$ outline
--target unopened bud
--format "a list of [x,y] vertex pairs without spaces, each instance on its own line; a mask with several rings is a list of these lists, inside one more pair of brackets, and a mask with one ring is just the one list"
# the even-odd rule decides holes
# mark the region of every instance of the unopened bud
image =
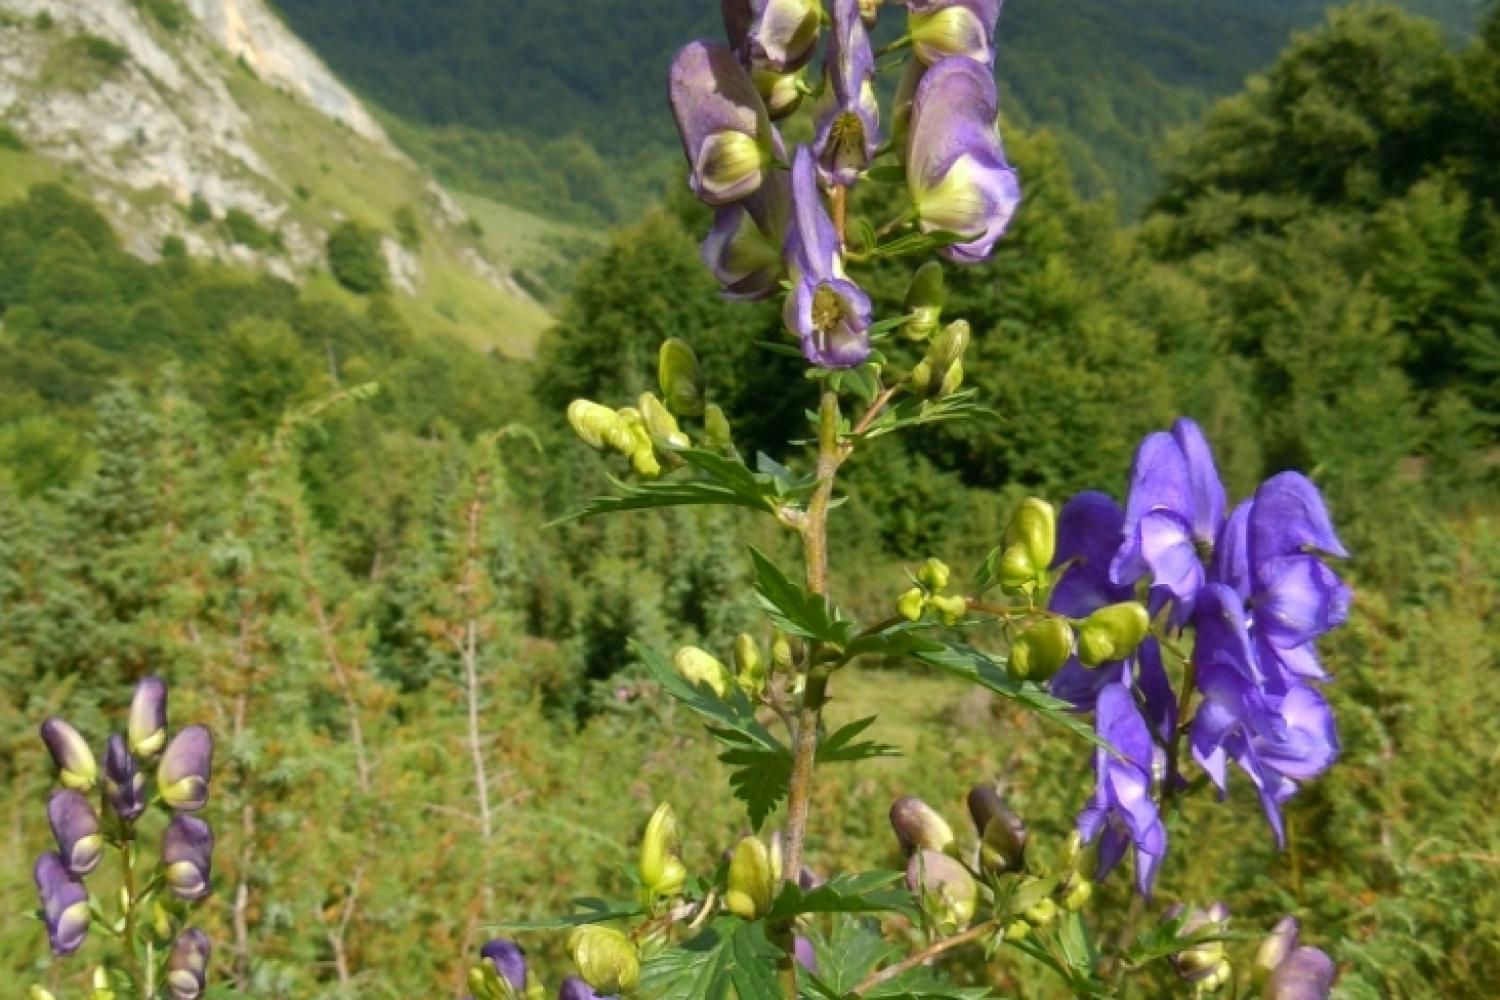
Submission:
[[993,788],[987,785],[979,785],[970,790],[967,801],[971,817],[981,838],[979,857],[982,870],[991,875],[1020,871],[1023,867],[1028,834],[1024,821],[1010,808]]
[[90,1000],[116,1000],[116,995],[108,970],[102,966],[95,966],[92,975],[92,991],[90,995]]
[[1044,897],[1028,908],[1023,913],[1024,919],[1034,927],[1040,928],[1049,924],[1057,918],[1059,912],[1056,903],[1050,898]]
[[1232,975],[1232,967],[1230,961],[1226,958],[1220,960],[1208,974],[1196,984],[1199,995],[1217,992],[1229,982]]
[[49,718],[41,726],[41,737],[58,771],[58,780],[64,787],[80,792],[89,792],[94,786],[98,777],[98,765],[84,737],[69,723],[59,718]]
[[754,637],[748,633],[740,633],[735,640],[733,648],[733,656],[736,674],[736,682],[747,695],[753,697],[762,693],[766,686],[766,666],[759,646]]
[[921,619],[926,603],[926,593],[919,587],[913,587],[902,594],[897,603],[897,609],[900,615],[908,621],[915,622]]
[[778,72],[772,69],[756,69],[751,72],[752,79],[766,106],[769,117],[774,121],[782,119],[794,113],[803,100],[805,84],[804,72],[800,70],[792,72]]
[[[1197,983],[1213,975],[1226,956],[1222,940],[1209,940],[1170,955],[1171,962],[1178,975],[1186,982]],[[1188,938],[1204,933],[1217,933],[1226,929],[1229,915],[1227,907],[1220,903],[1215,903],[1206,910],[1195,907],[1187,909],[1180,903],[1168,910],[1164,917],[1171,920],[1186,914],[1177,933],[1180,938]]]
[[679,837],[675,812],[669,803],[663,802],[656,809],[648,822],[642,838],[639,857],[639,873],[642,884],[651,895],[664,897],[676,895],[685,883],[687,872],[680,858]]
[[29,1000],[55,1000],[54,994],[37,984],[33,984],[30,988],[29,993]]
[[640,977],[640,959],[635,945],[626,935],[614,929],[595,925],[586,925],[575,928],[568,940],[568,948],[581,976],[593,989],[603,994],[620,994],[634,989]]
[[793,638],[777,630],[774,637],[772,647],[772,662],[777,671],[784,672],[790,671],[796,664],[800,656],[800,642],[794,642]]
[[645,479],[654,479],[661,475],[662,468],[653,451],[650,447],[642,447],[630,455],[631,466],[635,473]]
[[733,913],[747,920],[755,920],[769,912],[775,891],[776,881],[772,868],[770,853],[762,842],[754,837],[745,837],[735,848],[728,871],[725,905]]
[[1016,942],[1024,939],[1031,933],[1031,926],[1023,919],[1016,919],[1006,926],[1003,935],[1004,940],[1008,942]]
[[952,829],[943,817],[920,799],[913,796],[903,796],[894,802],[889,813],[889,820],[904,853],[910,855],[919,850],[950,852],[955,848],[955,839]]
[[681,430],[676,419],[658,399],[653,393],[645,392],[638,398],[638,407],[647,428],[652,437],[661,440],[674,447],[687,447],[690,443],[689,438]]
[[976,908],[978,897],[978,886],[970,873],[960,862],[945,854],[933,850],[923,849],[913,854],[908,864],[906,878],[907,888],[915,894],[940,934],[947,935],[963,930],[972,918]]
[[1262,980],[1277,968],[1299,944],[1300,926],[1298,919],[1289,915],[1280,920],[1259,947],[1254,962],[1256,978]]
[[944,623],[949,626],[956,625],[965,618],[968,610],[967,600],[963,597],[958,595],[934,596],[929,598],[929,603],[940,615]]
[[1093,893],[1094,883],[1089,879],[1075,873],[1065,882],[1061,896],[1062,905],[1071,912],[1078,912],[1086,905]]
[[967,321],[959,320],[948,325],[932,341],[924,358],[911,372],[911,388],[916,394],[938,399],[954,391],[962,378],[962,359],[970,339],[970,329]]
[[723,454],[729,454],[733,452],[732,430],[727,418],[720,407],[715,404],[710,404],[705,408],[704,419],[705,442],[713,450]]
[[576,399],[567,408],[567,418],[572,429],[587,445],[596,450],[603,450],[608,447],[612,447],[613,435],[618,431],[619,418],[614,410],[586,399]]
[[468,988],[474,1000],[517,1000],[514,989],[491,962],[483,962],[470,969],[467,978]]
[[1016,680],[1030,679],[1039,682],[1047,681],[1062,667],[1073,651],[1073,631],[1067,621],[1059,618],[1044,618],[1021,633],[1012,646],[1008,663],[1009,675]]
[[901,332],[904,338],[916,341],[926,340],[937,329],[946,295],[943,278],[943,268],[936,261],[929,261],[917,270],[908,289],[904,303],[904,309],[911,317]]
[[722,662],[704,650],[693,646],[685,646],[679,650],[674,658],[674,664],[679,675],[695,686],[706,686],[721,698],[726,697],[730,691],[731,678],[728,670]]
[[658,382],[666,407],[674,414],[681,417],[696,417],[704,414],[704,382],[702,370],[695,352],[684,340],[672,338],[663,342],[659,351]]
[[1264,1000],[1328,1000],[1336,975],[1336,967],[1328,955],[1319,949],[1306,946],[1301,946],[1293,949],[1269,977],[1263,992]]
[[998,574],[1002,588],[1008,593],[1019,593],[1029,590],[1045,573],[1054,558],[1056,539],[1056,516],[1053,506],[1037,498],[1029,498],[1021,504],[1013,515],[1004,535],[1002,556]]
[[1104,663],[1122,659],[1134,653],[1149,631],[1150,619],[1144,606],[1131,600],[1104,607],[1089,615],[1079,627],[1077,644],[1079,659],[1087,666],[1094,667]]
[[928,558],[919,569],[917,575],[919,582],[932,591],[940,591],[946,588],[950,580],[951,572],[946,564],[935,558]]

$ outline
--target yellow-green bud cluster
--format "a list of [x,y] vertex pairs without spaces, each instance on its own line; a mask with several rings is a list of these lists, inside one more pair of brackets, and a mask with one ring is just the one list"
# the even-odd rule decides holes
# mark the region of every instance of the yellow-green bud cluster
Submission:
[[961,387],[964,376],[963,359],[970,340],[970,326],[965,320],[958,320],[948,325],[932,340],[924,357],[913,369],[910,376],[910,388],[916,395],[935,400],[951,395]]
[[921,266],[914,275],[904,302],[904,310],[910,317],[901,332],[904,338],[914,341],[924,341],[931,337],[939,324],[945,299],[945,292],[942,266],[935,261],[929,261]]
[[654,478],[662,472],[656,454],[651,432],[640,409],[629,407],[613,410],[589,400],[579,399],[569,405],[567,415],[570,425],[585,443],[599,451],[613,451],[627,458],[635,472],[645,478]]
[[967,601],[962,595],[948,595],[943,593],[949,582],[951,574],[948,566],[935,558],[928,558],[916,573],[917,585],[904,592],[897,600],[897,612],[907,620],[915,622],[930,608],[946,624],[952,626],[963,620],[967,612]]
[[1145,608],[1137,602],[1127,601],[1104,607],[1092,613],[1079,626],[1077,643],[1079,659],[1087,666],[1093,667],[1104,663],[1122,659],[1134,653],[1149,631],[1150,620]]
[[567,943],[569,951],[581,977],[599,994],[617,995],[633,990],[640,980],[640,956],[636,946],[632,940],[620,931],[594,924],[577,927],[570,935]]
[[1062,667],[1072,653],[1074,636],[1071,626],[1064,619],[1048,617],[1029,625],[1013,642],[1007,666],[1010,676],[1016,680],[1030,679],[1039,682],[1047,681]]
[[638,871],[648,907],[658,898],[673,896],[680,892],[686,880],[687,871],[680,857],[680,845],[676,816],[671,804],[663,802],[659,805],[648,822],[641,842]]
[[1056,516],[1053,506],[1037,498],[1029,498],[1020,505],[1012,517],[1004,536],[996,575],[1003,591],[1012,595],[1032,595],[1045,580],[1055,554],[1056,540]]

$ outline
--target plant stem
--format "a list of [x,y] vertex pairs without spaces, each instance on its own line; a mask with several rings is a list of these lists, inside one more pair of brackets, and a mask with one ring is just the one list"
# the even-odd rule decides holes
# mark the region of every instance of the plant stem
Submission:
[[122,884],[125,891],[124,935],[127,954],[126,964],[138,996],[145,1000],[150,1000],[150,995],[147,991],[146,976],[140,965],[135,953],[136,929],[135,919],[136,903],[133,871],[134,853],[133,844],[134,830],[126,824],[121,854],[123,868],[122,875]]
[[861,995],[948,951],[980,940],[999,928],[999,920],[991,919],[975,926],[959,934],[937,941],[897,963],[875,972],[852,990],[853,995]]

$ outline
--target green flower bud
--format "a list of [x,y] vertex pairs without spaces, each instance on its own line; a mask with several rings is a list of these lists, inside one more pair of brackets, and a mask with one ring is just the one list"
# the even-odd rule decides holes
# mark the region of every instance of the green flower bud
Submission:
[[751,71],[752,80],[766,105],[771,120],[779,120],[794,113],[803,99],[805,82],[803,70],[783,73],[770,69],[758,69]]
[[939,398],[947,397],[955,393],[961,388],[965,374],[962,360],[955,362],[947,371],[938,394]]
[[1062,894],[1062,902],[1064,907],[1071,912],[1078,912],[1086,905],[1092,895],[1094,883],[1090,880],[1076,874],[1064,883],[1066,889]]
[[1232,967],[1227,958],[1220,960],[1208,974],[1196,984],[1197,991],[1201,994],[1212,993],[1219,991],[1229,982],[1232,975]]
[[917,572],[917,579],[931,591],[940,591],[946,588],[949,582],[951,573],[948,566],[936,558],[928,558]]
[[912,317],[901,331],[904,338],[915,341],[927,340],[937,328],[946,296],[942,266],[935,261],[930,261],[921,266],[914,275],[905,297],[904,310]]
[[501,975],[495,964],[486,961],[471,967],[466,980],[473,1000],[516,1000],[516,993],[511,983]]
[[1056,539],[1056,515],[1053,506],[1037,498],[1029,498],[1016,509],[1006,530],[1003,541],[1004,551],[999,572],[1001,587],[1011,593],[1024,590],[1042,577],[1054,559]]
[[642,884],[652,896],[673,896],[679,892],[686,880],[687,872],[680,858],[680,846],[675,812],[669,803],[663,802],[654,811],[644,831],[639,854],[639,873]]
[[970,339],[970,327],[966,321],[958,320],[948,325],[933,339],[923,360],[911,372],[911,388],[917,394],[933,399],[939,399],[955,390],[962,377],[962,359]]
[[[659,351],[658,378],[659,387],[666,406],[672,413],[680,417],[697,417],[703,415],[705,390],[702,370],[695,352],[684,340],[672,338],[663,342]],[[759,154],[757,150],[753,155],[758,159]]]
[[[1223,940],[1211,940],[1195,944],[1171,955],[1170,960],[1179,977],[1188,982],[1199,984],[1200,988],[1212,990],[1217,987],[1204,987],[1204,982],[1216,975],[1227,954]],[[1206,910],[1197,907],[1185,908],[1181,903],[1169,909],[1163,918],[1167,920],[1183,917],[1178,933],[1179,938],[1190,938],[1205,933],[1221,933],[1228,928],[1229,913],[1227,907],[1220,903],[1215,903]]]
[[963,596],[954,595],[950,596],[933,596],[929,598],[929,603],[940,615],[944,623],[950,626],[955,625],[965,618],[968,608],[967,601]]
[[635,944],[620,931],[594,924],[577,927],[568,938],[568,948],[582,978],[598,993],[616,995],[633,990],[640,979],[640,958]]
[[654,479],[661,475],[662,468],[652,449],[648,447],[639,449],[630,455],[630,460],[632,468],[638,475],[645,479]]
[[1008,942],[1014,942],[1022,940],[1030,934],[1031,926],[1023,919],[1017,919],[1006,926],[1003,935],[1004,940]]
[[29,994],[29,1000],[56,1000],[53,994],[38,984],[34,984],[30,987]]
[[680,676],[696,687],[708,686],[717,696],[722,698],[728,695],[732,681],[729,671],[721,661],[698,647],[687,646],[680,649],[674,657],[674,664]]
[[941,935],[949,935],[963,930],[973,917],[978,902],[978,886],[969,871],[954,858],[936,851],[923,849],[913,854],[908,864],[906,878],[908,889],[915,894]]
[[620,454],[628,457],[643,447],[649,448],[651,444],[649,432],[645,429],[643,417],[635,407],[624,407],[614,412],[615,422],[604,430],[603,443]]
[[790,671],[795,665],[800,655],[800,643],[794,646],[792,638],[777,630],[774,637],[772,647],[772,661],[776,670],[783,672]]
[[661,440],[674,447],[687,447],[691,444],[688,436],[682,432],[675,417],[662,404],[653,393],[646,392],[639,397],[638,406],[647,429],[654,438]]
[[767,680],[766,665],[759,646],[754,637],[748,633],[741,633],[736,637],[733,649],[733,656],[736,674],[736,682],[748,696],[754,697],[764,692]]
[[715,404],[710,404],[705,408],[704,417],[705,443],[712,449],[722,454],[732,454],[734,450],[730,425],[721,408]]
[[889,813],[890,823],[904,852],[909,855],[919,850],[942,852],[952,852],[955,848],[955,839],[952,829],[943,817],[920,799],[913,796],[902,796],[892,806]]
[[1125,658],[1135,651],[1149,631],[1150,621],[1145,607],[1135,602],[1122,602],[1096,610],[1079,626],[1077,647],[1080,660],[1090,667]]
[[754,837],[746,837],[736,846],[729,866],[725,904],[731,912],[747,920],[756,920],[770,910],[776,887],[776,880],[771,861],[770,853],[762,842]]
[[1008,667],[1011,677],[1017,680],[1031,679],[1041,683],[1049,679],[1062,667],[1071,654],[1073,646],[1073,631],[1067,621],[1057,618],[1045,618],[1026,629],[1016,640],[1011,649]]
[[1018,871],[1023,868],[1028,832],[1024,821],[1010,808],[993,788],[987,785],[979,785],[970,790],[967,801],[971,817],[981,838],[979,854],[980,867],[987,874],[994,875]]
[[116,1000],[116,994],[113,988],[108,970],[102,966],[96,966],[92,973],[92,991],[90,995],[90,1000]]
[[1056,903],[1050,898],[1044,897],[1023,912],[1023,918],[1034,927],[1043,927],[1055,920],[1059,912]]
[[913,587],[902,594],[897,603],[897,609],[901,616],[909,621],[916,622],[922,617],[926,603],[926,593],[919,587]]
[[618,431],[619,418],[615,411],[586,399],[576,399],[567,408],[567,418],[574,431],[587,445],[596,450],[602,450],[612,446],[613,435]]

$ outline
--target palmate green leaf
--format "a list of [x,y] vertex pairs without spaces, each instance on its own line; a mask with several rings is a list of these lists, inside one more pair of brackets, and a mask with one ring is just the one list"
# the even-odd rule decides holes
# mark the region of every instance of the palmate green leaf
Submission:
[[732,993],[740,1000],[778,1000],[782,995],[775,973],[784,953],[768,939],[764,922],[746,922],[734,917],[723,917],[715,921],[694,938],[648,959],[643,968],[638,994],[644,1000],[726,1000]]
[[803,890],[796,882],[788,882],[773,904],[769,919],[775,921],[809,913],[872,913],[897,911],[915,914],[911,893],[896,886],[905,873],[893,871],[877,871],[860,873],[840,873],[812,890]]
[[557,930],[617,919],[636,917],[643,912],[639,905],[630,901],[612,901],[589,897],[575,899],[571,902],[578,908],[575,913],[543,920],[499,923],[485,926],[498,931],[515,932]]
[[1108,744],[1100,740],[1092,728],[1072,712],[1068,703],[1053,696],[1039,685],[1028,682],[1018,682],[1010,678],[1001,660],[968,646],[947,646],[940,652],[925,651],[914,654],[918,660],[980,685],[1067,729],[1095,746],[1111,749]]
[[818,973],[814,976],[799,976],[799,982],[808,981],[817,985],[819,995],[830,998],[844,997],[853,990],[881,965],[900,958],[900,948],[884,938],[876,921],[845,914],[833,920],[831,931],[825,934],[816,931],[810,935],[818,962]]
[[785,631],[803,638],[823,641],[843,647],[848,641],[851,623],[831,611],[825,598],[811,593],[793,581],[759,550],[749,546],[756,573],[755,588],[762,605],[774,622]]
[[793,762],[790,752],[779,745],[774,749],[748,744],[739,733],[709,729],[726,748],[719,756],[719,760],[734,769],[729,776],[731,789],[736,798],[745,803],[752,828],[758,832],[771,812],[788,793]]
[[823,763],[849,762],[882,757],[900,757],[902,752],[897,747],[872,741],[854,742],[855,738],[871,726],[878,717],[870,716],[847,724],[825,738],[818,746],[816,752],[816,762]]

